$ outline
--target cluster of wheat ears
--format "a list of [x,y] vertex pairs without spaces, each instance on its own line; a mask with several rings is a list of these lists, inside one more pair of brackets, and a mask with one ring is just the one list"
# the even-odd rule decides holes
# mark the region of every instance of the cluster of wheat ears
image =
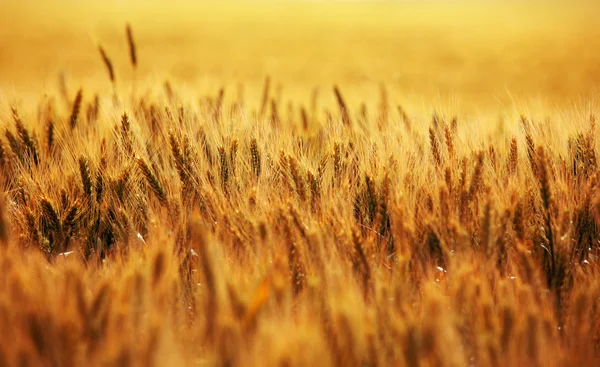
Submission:
[[[14,109],[1,120],[0,165],[2,192],[0,224],[0,366],[141,365],[334,365],[338,366],[593,365],[600,364],[600,279],[598,275],[600,204],[595,121],[592,115],[571,132],[523,116],[511,135],[501,127],[480,140],[458,119],[436,115],[425,119],[393,105],[382,85],[379,105],[372,111],[346,102],[341,88],[333,87],[334,108],[320,107],[318,92],[305,107],[294,104],[284,113],[267,77],[259,106],[246,105],[242,92],[227,102],[224,88],[200,99],[182,98],[169,83],[146,94],[88,96],[81,90],[73,97],[43,98],[34,111]],[[138,62],[130,27],[126,28],[133,70]],[[110,56],[99,48],[113,85],[116,79]]]

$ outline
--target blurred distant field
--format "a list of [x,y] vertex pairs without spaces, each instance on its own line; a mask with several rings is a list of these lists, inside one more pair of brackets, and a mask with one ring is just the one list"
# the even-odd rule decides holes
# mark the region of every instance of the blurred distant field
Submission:
[[596,20],[600,7],[595,2],[439,1],[227,1],[223,2],[151,1],[112,1],[103,2],[49,1],[0,2],[0,84],[4,97],[37,90],[42,86],[55,86],[61,71],[66,74],[69,86],[102,91],[110,88],[96,45],[102,44],[115,64],[118,86],[128,85],[132,78],[128,63],[127,45],[123,37],[123,24],[130,22],[136,34],[140,63],[138,79],[148,84],[169,79],[178,84],[200,90],[213,90],[222,84],[233,89],[243,82],[250,98],[259,90],[266,75],[282,85],[284,97],[309,99],[311,88],[318,86],[329,89],[332,83],[340,83],[350,101],[375,100],[379,83],[385,82],[395,100],[428,110],[435,106],[451,106],[464,112],[471,108],[512,108],[515,101],[533,101],[562,106],[593,97],[600,79],[600,26]]

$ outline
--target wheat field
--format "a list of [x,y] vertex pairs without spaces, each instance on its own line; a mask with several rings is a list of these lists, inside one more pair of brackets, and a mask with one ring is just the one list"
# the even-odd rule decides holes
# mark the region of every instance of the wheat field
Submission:
[[0,366],[593,366],[600,365],[600,173],[597,161],[600,70],[600,6],[594,2],[437,0],[407,1],[246,1],[202,2],[33,0],[0,4]]

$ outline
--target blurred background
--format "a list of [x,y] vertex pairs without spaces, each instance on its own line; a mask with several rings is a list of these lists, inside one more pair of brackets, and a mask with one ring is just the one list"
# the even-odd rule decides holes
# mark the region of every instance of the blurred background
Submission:
[[260,89],[267,74],[289,95],[308,99],[313,88],[330,88],[333,83],[339,84],[350,100],[377,97],[380,83],[385,83],[393,96],[417,105],[427,105],[431,103],[485,106],[504,106],[519,100],[541,100],[548,104],[567,104],[596,95],[600,77],[600,27],[597,21],[600,5],[591,1],[477,1],[473,0],[355,1],[155,1],[78,1],[57,0],[53,1],[0,1],[0,96],[7,98],[18,93],[35,93],[57,85],[59,75],[64,75],[69,85],[102,92],[111,88],[97,45],[102,45],[114,63],[118,88],[125,88],[133,79],[125,35],[125,23],[131,23],[139,54],[139,68],[135,77],[141,85],[149,86],[169,80],[176,85],[201,91],[244,84],[248,95]]

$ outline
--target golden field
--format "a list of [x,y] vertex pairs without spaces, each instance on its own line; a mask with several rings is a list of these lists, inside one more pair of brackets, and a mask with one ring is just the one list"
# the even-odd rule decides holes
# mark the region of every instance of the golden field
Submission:
[[62,1],[0,2],[0,366],[164,366],[446,366],[592,366],[600,364],[600,178],[598,170],[598,87],[600,80],[600,28],[596,20],[600,5],[584,0],[567,5],[557,1],[230,1],[222,2]]

